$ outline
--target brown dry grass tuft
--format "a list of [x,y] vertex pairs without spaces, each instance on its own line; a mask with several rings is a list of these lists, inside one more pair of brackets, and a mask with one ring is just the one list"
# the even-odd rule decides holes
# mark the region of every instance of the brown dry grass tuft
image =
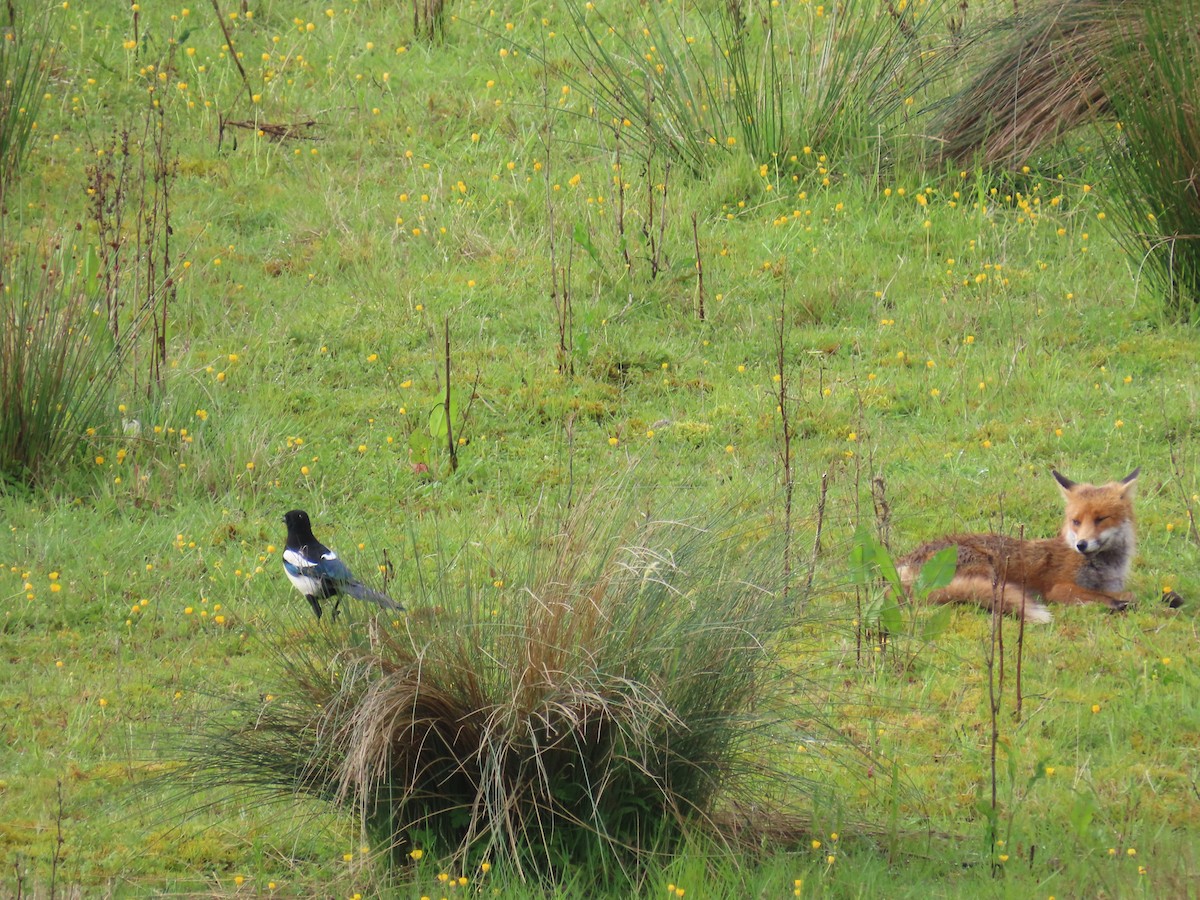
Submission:
[[1017,18],[994,25],[984,41],[1000,45],[989,64],[942,110],[936,130],[940,147],[937,163],[1015,169],[1071,130],[1110,111],[1102,66],[1111,58],[1123,35],[1142,22],[1140,7],[1125,0],[1041,0]]
[[771,822],[769,796],[795,798],[798,786],[770,768],[791,679],[777,663],[778,638],[795,614],[783,593],[777,540],[758,531],[652,518],[597,495],[550,533],[531,536],[527,574],[498,601],[490,583],[455,566],[440,573],[413,607],[441,607],[438,615],[411,618],[396,628],[371,620],[363,630],[319,632],[308,643],[274,646],[288,690],[256,712],[253,725],[214,729],[193,757],[190,775],[219,772],[220,782],[286,795],[303,791],[357,811],[375,846],[389,847],[399,863],[415,848],[461,859],[504,861],[523,875],[539,877],[597,859],[606,873],[629,872],[645,854],[670,851],[692,826],[714,832],[739,797],[756,804],[763,822]]

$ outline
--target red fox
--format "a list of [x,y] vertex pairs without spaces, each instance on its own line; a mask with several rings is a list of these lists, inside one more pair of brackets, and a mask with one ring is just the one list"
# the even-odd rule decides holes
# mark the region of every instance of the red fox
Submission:
[[932,592],[930,598],[937,603],[974,602],[990,609],[998,598],[1003,611],[1042,624],[1053,618],[1041,600],[1066,604],[1101,603],[1116,611],[1127,608],[1132,596],[1123,590],[1135,549],[1133,498],[1140,467],[1120,481],[1098,486],[1076,483],[1052,469],[1066,502],[1065,520],[1060,538],[1027,541],[996,534],[954,534],[921,546],[898,561],[897,570],[906,589],[910,589],[922,565],[936,552],[952,545],[958,548],[957,568],[949,586]]

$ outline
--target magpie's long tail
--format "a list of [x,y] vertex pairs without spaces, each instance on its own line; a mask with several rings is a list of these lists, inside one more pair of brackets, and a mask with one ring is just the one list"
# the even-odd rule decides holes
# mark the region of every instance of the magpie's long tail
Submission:
[[370,601],[385,609],[402,611],[404,607],[383,593],[371,589],[359,582],[353,581],[344,585],[342,589],[345,593],[358,599]]

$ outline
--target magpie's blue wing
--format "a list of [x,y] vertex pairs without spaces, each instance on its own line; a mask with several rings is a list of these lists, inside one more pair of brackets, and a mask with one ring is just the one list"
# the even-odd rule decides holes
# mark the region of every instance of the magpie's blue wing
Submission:
[[331,550],[325,552],[315,564],[317,570],[322,576],[340,584],[348,583],[354,580],[351,572],[344,562]]
[[352,581],[353,577],[349,569],[332,550],[326,550],[314,560],[300,550],[288,549],[283,556],[284,569],[290,576],[315,579],[341,584]]

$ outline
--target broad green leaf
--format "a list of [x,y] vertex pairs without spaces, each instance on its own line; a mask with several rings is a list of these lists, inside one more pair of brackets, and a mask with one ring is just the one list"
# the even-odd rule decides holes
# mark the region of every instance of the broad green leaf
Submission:
[[950,545],[934,554],[922,567],[916,579],[914,586],[914,593],[921,598],[927,597],[932,591],[945,587],[950,583],[956,572],[958,557],[958,549],[956,545]]
[[999,810],[993,806],[989,798],[981,796],[975,801],[975,807],[988,823],[987,834],[987,846],[990,852],[994,852],[996,837],[998,833],[999,819]]
[[583,247],[588,254],[596,264],[600,264],[599,252],[591,240],[587,228],[580,222],[575,222],[573,230],[573,238],[576,243]]
[[[438,402],[431,408],[429,422],[429,434],[436,439],[445,439],[449,431],[446,412],[445,401],[443,400]],[[453,389],[450,393],[450,421],[456,428],[460,422],[460,414],[463,392]]]
[[904,590],[898,572],[886,548],[881,544],[872,541],[874,548],[874,562],[881,576],[897,591]]
[[947,629],[953,615],[953,607],[949,605],[942,605],[937,607],[930,617],[925,621],[922,634],[924,641],[931,643],[941,636]]
[[880,593],[870,599],[863,608],[863,620],[866,625],[870,627],[874,627],[878,624],[884,596]]
[[1007,769],[1008,781],[1010,785],[1015,785],[1017,777],[1019,760],[1018,754],[1014,752],[1008,739],[1002,736],[998,740],[998,745],[1004,752],[1007,764]]
[[1086,838],[1097,809],[1097,804],[1091,793],[1077,795],[1069,813],[1069,821],[1077,837]]
[[430,444],[430,438],[425,432],[415,431],[409,435],[408,442],[410,450],[410,458],[413,463],[428,463]]
[[585,328],[578,330],[574,338],[573,354],[576,358],[585,362],[590,359],[592,342],[589,330]]
[[851,549],[850,560],[850,577],[853,584],[864,586],[870,583],[874,566],[875,552],[874,540],[865,528],[860,527],[855,533]]
[[897,634],[903,630],[903,618],[895,591],[890,590],[883,593],[880,611],[880,624],[888,633]]
[[433,406],[430,412],[429,424],[428,429],[431,436],[436,439],[446,439],[448,432],[448,424],[446,411],[444,403],[439,402]]

